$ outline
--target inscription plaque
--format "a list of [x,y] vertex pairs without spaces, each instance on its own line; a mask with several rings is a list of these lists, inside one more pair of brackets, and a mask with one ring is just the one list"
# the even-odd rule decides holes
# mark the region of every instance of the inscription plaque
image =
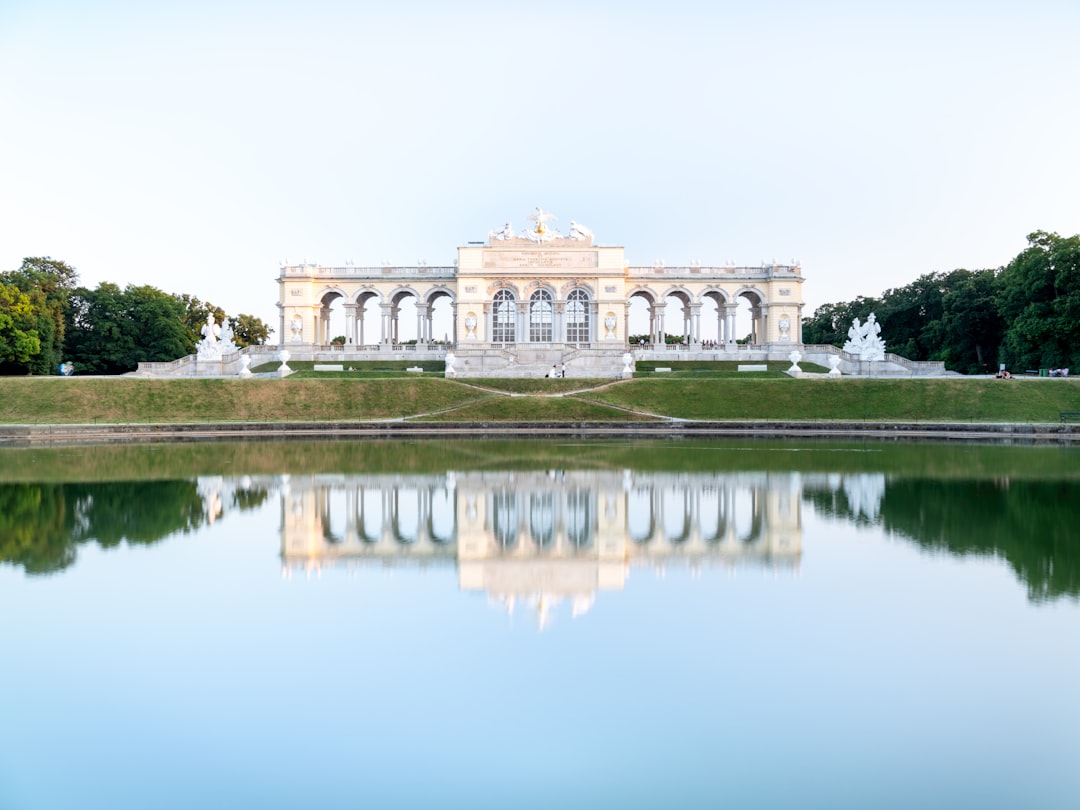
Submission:
[[598,253],[594,251],[521,250],[507,251],[485,251],[483,257],[483,269],[565,269],[572,270],[598,268]]

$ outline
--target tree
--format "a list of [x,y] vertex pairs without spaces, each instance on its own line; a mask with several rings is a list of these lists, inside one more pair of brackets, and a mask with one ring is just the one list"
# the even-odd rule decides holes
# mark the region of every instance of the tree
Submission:
[[255,345],[262,345],[266,343],[272,330],[260,319],[254,316],[245,314],[240,314],[228,319],[234,333],[234,341],[239,348]]
[[181,322],[185,331],[185,350],[177,357],[195,353],[202,337],[201,330],[212,314],[217,324],[225,324],[227,316],[223,309],[209,302],[205,302],[194,296],[186,294],[173,294],[173,298],[179,302],[182,308]]
[[998,270],[981,270],[967,273],[944,294],[942,299],[943,313],[941,318],[928,326],[924,331],[925,340],[930,349],[929,359],[943,361],[949,369],[966,373],[987,373],[996,369],[999,348],[1003,339],[1005,324],[999,310],[998,297],[1000,290]]
[[880,300],[873,298],[867,298],[860,296],[853,301],[821,305],[811,317],[803,319],[803,343],[814,345],[832,345],[841,347],[847,339],[847,333],[855,318],[863,320],[880,306]]
[[1000,310],[1007,325],[1001,359],[1007,364],[1020,370],[1053,367],[1075,367],[1080,365],[1080,236],[1064,238],[1055,233],[1038,231],[1028,236],[1029,247],[1020,253],[1001,273],[1002,291],[1000,297]]
[[13,371],[24,370],[40,352],[41,344],[36,328],[36,321],[33,303],[29,296],[13,284],[0,283],[0,368],[9,368]]
[[175,297],[150,286],[128,286],[123,292],[114,284],[105,282],[94,291],[79,287],[72,295],[68,331],[67,352],[79,373],[115,374],[134,370],[140,361],[159,362],[174,360],[187,353],[187,336],[182,322],[183,310],[181,303]]
[[22,331],[38,340],[38,349],[21,360],[8,360],[16,366],[11,369],[34,374],[55,374],[63,356],[65,321],[69,298],[77,279],[77,272],[64,262],[46,257],[27,257],[18,270],[0,274],[0,283],[15,287],[30,301],[32,323]]

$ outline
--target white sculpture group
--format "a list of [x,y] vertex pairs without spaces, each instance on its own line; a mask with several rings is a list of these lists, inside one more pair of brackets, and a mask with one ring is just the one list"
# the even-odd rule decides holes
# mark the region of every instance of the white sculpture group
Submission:
[[223,356],[238,352],[240,348],[236,347],[234,332],[227,320],[219,326],[212,313],[208,315],[207,321],[201,328],[202,339],[197,346],[197,359],[201,361],[220,361]]
[[880,326],[877,322],[874,313],[870,313],[865,324],[860,323],[860,319],[856,318],[848,332],[849,340],[843,345],[843,351],[856,356],[863,361],[879,361],[885,359],[885,342],[880,336]]
[[489,241],[493,243],[520,239],[538,243],[544,243],[556,240],[567,239],[591,244],[594,237],[593,232],[589,228],[574,221],[570,222],[569,234],[565,236],[558,230],[547,224],[557,217],[537,207],[535,213],[527,217],[534,225],[523,230],[520,234],[516,234],[511,223],[507,222],[500,230],[489,231]]

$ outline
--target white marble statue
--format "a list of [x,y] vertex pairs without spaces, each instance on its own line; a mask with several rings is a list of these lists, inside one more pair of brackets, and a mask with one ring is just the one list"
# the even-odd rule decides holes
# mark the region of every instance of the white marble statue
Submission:
[[801,370],[798,364],[802,358],[802,354],[798,350],[793,350],[788,357],[792,364],[788,371],[789,374],[801,374]]
[[633,370],[632,366],[634,361],[633,355],[629,352],[623,353],[622,359],[624,366],[622,373],[624,377],[630,376],[633,374]]
[[611,339],[615,337],[616,318],[613,316],[607,316],[604,321],[606,332],[605,337]]
[[841,357],[838,355],[831,355],[829,359],[830,370],[827,375],[833,377],[839,377],[843,375],[839,368],[841,361]]
[[300,342],[303,328],[303,322],[299,315],[291,320],[291,331],[293,335],[293,342]]
[[780,340],[784,341],[789,340],[790,320],[785,314],[779,321]]
[[250,369],[251,357],[245,354],[241,356],[241,369],[239,373],[240,377],[244,378],[252,376]]
[[456,359],[454,352],[447,352],[445,359],[445,372],[444,374],[446,378],[452,378],[456,377],[456,369],[453,367]]
[[222,353],[219,339],[220,333],[220,328],[215,321],[213,314],[209,314],[206,322],[201,328],[202,339],[197,346],[197,359],[203,361],[216,361],[221,359]]
[[468,316],[465,318],[466,338],[476,339],[476,333],[477,319],[472,316]]
[[498,231],[493,231],[489,232],[489,241],[503,241],[513,239],[514,235],[512,224],[508,222],[503,228]]
[[848,332],[849,340],[844,344],[843,351],[856,356],[862,361],[878,361],[884,359],[885,351],[885,344],[880,335],[880,326],[877,322],[875,314],[871,313],[863,325],[857,317]]
[[570,225],[569,238],[574,240],[583,241],[591,241],[594,236],[593,232],[588,228],[571,220]]
[[287,350],[281,350],[278,354],[278,358],[281,363],[281,365],[278,370],[279,376],[284,377],[293,372],[292,369],[287,366],[288,361],[291,357],[291,353]]
[[535,223],[534,228],[528,230],[522,235],[526,238],[537,243],[551,241],[562,237],[561,233],[553,227],[549,227],[547,223],[558,218],[553,215],[544,211],[537,206],[536,213],[529,216],[526,219]]
[[232,327],[227,318],[222,324],[220,328],[219,340],[220,350],[222,356],[234,353],[240,350],[236,344],[234,332]]

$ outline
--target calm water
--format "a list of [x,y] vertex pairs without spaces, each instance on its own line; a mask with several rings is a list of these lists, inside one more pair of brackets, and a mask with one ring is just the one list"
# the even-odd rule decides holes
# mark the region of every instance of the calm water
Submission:
[[738,442],[347,442],[0,450],[0,808],[465,807],[1077,807],[1080,797],[1080,456],[1071,448]]

